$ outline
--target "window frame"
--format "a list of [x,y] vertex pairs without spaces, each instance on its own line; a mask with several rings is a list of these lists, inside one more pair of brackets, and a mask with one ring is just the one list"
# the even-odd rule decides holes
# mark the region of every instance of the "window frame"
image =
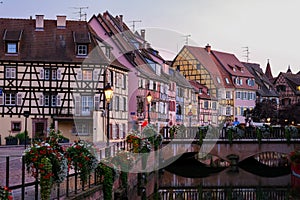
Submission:
[[87,56],[88,54],[88,45],[86,44],[77,44],[76,52],[77,50],[76,55],[81,56]]

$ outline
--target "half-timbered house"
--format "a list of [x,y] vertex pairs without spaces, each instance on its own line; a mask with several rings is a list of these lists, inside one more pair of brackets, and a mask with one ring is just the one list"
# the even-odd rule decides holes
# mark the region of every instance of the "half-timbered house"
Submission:
[[[128,108],[129,129],[136,129],[148,123],[148,119],[150,119],[151,124],[155,124],[159,128],[162,120],[165,124],[168,117],[167,113],[168,107],[168,103],[167,94],[169,81],[163,74],[162,70],[163,66],[151,55],[149,46],[143,36],[146,33],[136,34],[131,31],[125,23],[122,15],[113,16],[107,11],[102,14],[93,17],[89,20],[89,24],[93,29],[99,38],[100,38],[112,47],[112,53],[118,61],[130,69],[128,75],[129,79],[128,86],[128,101],[130,101]],[[150,110],[148,112],[148,103],[145,97],[150,93],[152,97],[151,105],[149,105]],[[137,122],[141,126],[137,127]]]
[[[108,77],[111,72],[117,71],[126,77],[128,69],[118,63],[109,61],[96,42],[93,32],[86,21],[68,21],[65,16],[57,16],[56,20],[44,19],[44,15],[36,15],[36,19],[0,19],[0,93],[1,135],[4,136],[26,130],[25,120],[28,123],[28,133],[31,138],[46,137],[51,126],[62,131],[64,136],[71,140],[78,139],[84,139],[95,142],[105,139],[105,99],[103,91],[105,83],[113,81]],[[28,121],[24,118],[24,113],[29,114]]]

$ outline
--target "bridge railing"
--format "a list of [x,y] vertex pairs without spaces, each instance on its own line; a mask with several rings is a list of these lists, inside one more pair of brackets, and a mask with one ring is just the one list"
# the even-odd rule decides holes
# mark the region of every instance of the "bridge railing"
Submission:
[[160,188],[158,192],[159,192],[161,199],[165,200],[172,199],[192,199],[196,200],[205,199],[261,199],[268,197],[275,200],[280,200],[287,199],[290,194],[288,187],[284,187],[280,186],[275,188],[273,187],[262,187],[264,186],[256,187],[239,187],[229,186],[219,187],[221,186],[216,187],[210,186],[212,187],[203,187],[199,186],[198,188],[194,187],[178,188]]
[[[38,178],[33,178],[26,170],[24,155],[12,155],[6,156],[0,155],[0,186],[5,186],[11,190],[13,195],[14,199],[32,199],[36,200],[40,199],[40,189],[39,184],[40,182]],[[78,171],[71,170],[67,175],[66,179],[62,183],[54,185],[51,191],[51,199],[63,199],[66,197],[71,197],[84,191],[99,185],[103,182],[99,179],[100,175],[97,170],[96,170],[90,174],[86,183],[83,183],[80,179],[80,175]],[[125,141],[111,143],[110,147],[105,147],[97,150],[97,154],[99,162],[105,158],[107,149],[110,151],[110,155],[114,156],[121,150],[127,150],[128,146],[125,145]]]
[[292,134],[286,132],[285,127],[266,127],[268,126],[262,127],[231,127],[224,129],[213,128],[211,129],[207,127],[186,127],[186,131],[182,133],[178,133],[170,134],[170,127],[163,127],[161,132],[165,140],[166,139],[193,139],[206,138],[208,132],[210,134],[210,138],[214,137],[214,139],[229,139],[233,140],[248,139],[280,139],[278,140],[300,139],[300,132]]

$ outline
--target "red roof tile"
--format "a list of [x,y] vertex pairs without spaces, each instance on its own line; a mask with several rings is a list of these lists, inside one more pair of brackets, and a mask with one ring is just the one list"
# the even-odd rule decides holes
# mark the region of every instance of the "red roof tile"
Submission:
[[[74,35],[88,36],[90,32],[91,32],[87,22],[83,21],[72,21],[66,20],[66,28],[57,27],[57,20],[44,20],[44,29],[36,30],[35,26],[36,24],[35,19],[1,19],[0,21],[0,32],[2,39],[7,29],[10,34],[7,39],[13,39],[17,37],[18,32],[22,31],[22,35],[19,43],[20,47],[17,55],[12,56],[5,53],[5,48],[0,48],[0,59],[3,60],[28,61],[60,62],[77,62],[102,63],[106,63],[108,62],[102,52],[96,44],[93,38],[82,37],[78,38],[80,43],[84,38],[84,43],[88,43],[90,40],[89,51],[94,53],[88,55],[88,59],[78,57],[76,54],[76,44],[74,40]],[[4,47],[5,43],[5,40],[0,40],[0,47]]]

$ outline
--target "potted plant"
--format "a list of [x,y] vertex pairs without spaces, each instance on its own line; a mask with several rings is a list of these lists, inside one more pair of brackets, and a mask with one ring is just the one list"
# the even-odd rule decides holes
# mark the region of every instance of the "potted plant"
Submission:
[[298,175],[299,177],[300,175],[300,151],[296,151],[296,150],[292,152],[291,152],[289,156],[290,157],[291,165],[292,172]]
[[5,136],[6,144],[7,145],[17,145],[18,143],[18,139],[14,136],[10,135],[6,137]]
[[16,138],[17,138],[19,142],[18,141],[19,145],[25,144],[25,136],[26,138],[26,144],[30,144],[30,139],[28,135],[28,134],[25,133],[25,131],[23,132],[19,132],[21,133],[16,134]]

